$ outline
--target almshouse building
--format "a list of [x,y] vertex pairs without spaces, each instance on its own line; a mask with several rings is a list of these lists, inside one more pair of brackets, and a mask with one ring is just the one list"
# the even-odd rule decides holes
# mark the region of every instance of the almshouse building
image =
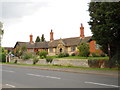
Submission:
[[97,53],[101,53],[103,52],[99,49],[99,45],[95,43],[97,42],[93,40],[92,41],[91,36],[85,37],[84,32],[84,28],[82,24],[81,23],[80,32],[80,36],[78,37],[67,38],[61,39],[62,38],[55,40],[54,39],[54,34],[52,30],[51,29],[50,36],[50,41],[39,42],[35,42],[34,44],[33,39],[33,35],[30,35],[30,41],[28,42],[16,42],[15,46],[14,47],[14,51],[19,45],[19,47],[26,46],[28,52],[35,52],[44,50],[48,52],[48,55],[58,55],[60,53],[67,53],[71,54],[76,52],[77,51],[77,47],[80,43],[85,42],[89,44],[90,48],[90,53],[97,52]]

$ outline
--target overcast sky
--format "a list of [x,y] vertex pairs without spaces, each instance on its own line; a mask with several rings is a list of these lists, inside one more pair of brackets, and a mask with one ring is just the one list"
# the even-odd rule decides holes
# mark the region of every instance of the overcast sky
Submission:
[[88,4],[90,0],[4,0],[0,2],[0,21],[2,21],[4,25],[4,31],[5,31],[2,42],[2,46],[5,47],[14,47],[14,46],[17,41],[28,42],[29,42],[29,35],[31,34],[33,35],[33,39],[35,42],[36,37],[39,36],[41,37],[42,34],[44,34],[46,41],[49,41],[50,37],[50,33],[51,29],[53,30],[54,34],[54,39],[76,37],[80,36],[80,26],[82,22],[84,27],[85,32],[85,36],[91,36],[90,25],[89,27],[88,22],[90,19],[88,9]]

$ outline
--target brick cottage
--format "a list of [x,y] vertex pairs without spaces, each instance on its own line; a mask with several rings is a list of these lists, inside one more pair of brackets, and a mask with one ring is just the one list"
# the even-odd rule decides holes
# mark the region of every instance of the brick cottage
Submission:
[[91,36],[85,37],[84,32],[84,28],[82,24],[81,23],[80,32],[80,36],[78,37],[66,38],[60,39],[62,38],[54,40],[54,33],[51,29],[50,36],[50,41],[38,42],[34,42],[33,39],[33,35],[30,35],[30,41],[28,42],[16,42],[15,47],[14,45],[14,50],[16,50],[16,47],[19,47],[17,46],[22,47],[24,44],[27,48],[28,53],[29,52],[33,52],[42,51],[44,50],[48,52],[48,55],[52,56],[54,55],[58,55],[60,53],[67,53],[71,54],[76,52],[77,51],[77,47],[80,43],[85,42],[89,44],[90,49],[90,53],[97,53],[95,52],[99,53],[103,53],[102,52],[100,49],[98,44],[96,44],[96,41],[92,40],[92,37]]

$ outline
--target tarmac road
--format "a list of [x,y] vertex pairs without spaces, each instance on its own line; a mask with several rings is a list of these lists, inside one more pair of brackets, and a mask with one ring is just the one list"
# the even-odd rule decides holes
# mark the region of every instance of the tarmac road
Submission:
[[2,66],[2,82],[3,88],[120,88],[120,86],[118,84],[118,77],[114,76],[99,75],[91,74],[78,73],[66,72],[55,71],[47,70],[41,70],[28,68],[18,67]]

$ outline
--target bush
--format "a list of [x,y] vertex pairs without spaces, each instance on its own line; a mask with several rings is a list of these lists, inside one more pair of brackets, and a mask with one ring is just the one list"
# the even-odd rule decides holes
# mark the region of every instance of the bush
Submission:
[[74,53],[72,53],[71,56],[76,56],[76,54]]
[[47,51],[43,51],[39,52],[39,54],[41,59],[46,58],[47,54],[48,54]]
[[98,57],[100,56],[96,53],[92,53],[92,57]]
[[80,52],[79,56],[84,57],[88,57],[90,53],[88,52],[82,51],[84,52]]
[[66,53],[65,52],[64,57],[69,57],[69,55],[70,54]]
[[101,57],[105,57],[105,54],[103,53],[100,54]]
[[40,51],[38,51],[37,50],[36,55],[39,55]]
[[0,53],[0,62],[6,62],[6,57],[5,53]]
[[86,57],[88,57],[90,53],[89,48],[89,44],[82,42],[84,43],[81,43],[78,47],[79,52],[79,56]]
[[34,66],[39,60],[39,57],[35,56],[33,58],[33,62]]
[[16,59],[14,63],[17,63],[17,61]]
[[110,63],[110,68],[116,68],[116,67],[120,68],[120,53],[118,53],[114,55],[111,59],[110,61],[109,59]]
[[64,53],[60,53],[58,56],[58,58],[61,58],[65,56]]
[[49,63],[49,62],[52,63],[53,59],[52,57],[48,56],[47,55],[46,62]]
[[22,55],[22,59],[24,59],[24,60],[32,58],[32,53],[26,52]]
[[0,53],[0,62],[6,62],[6,57],[5,53]]

